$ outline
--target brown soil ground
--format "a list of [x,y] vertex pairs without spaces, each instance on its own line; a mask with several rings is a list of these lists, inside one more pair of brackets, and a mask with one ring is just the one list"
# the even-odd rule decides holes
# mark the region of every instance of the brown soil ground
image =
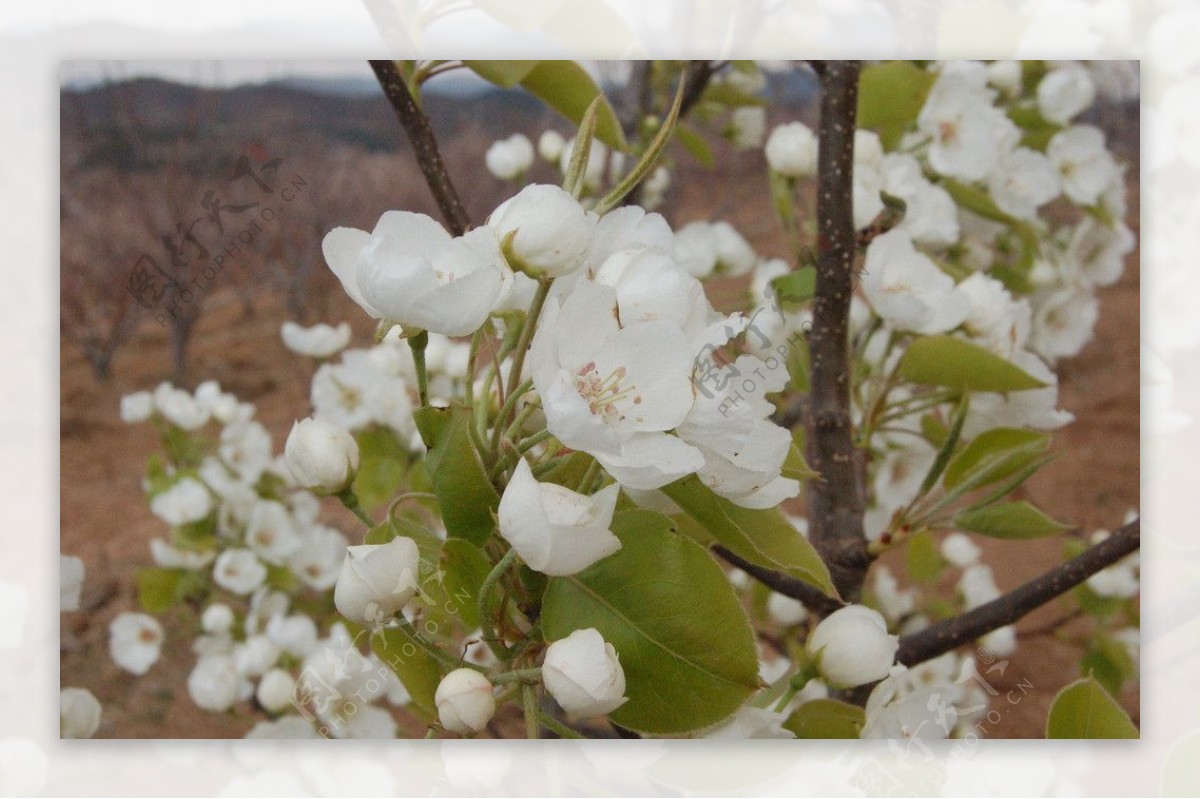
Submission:
[[[125,426],[116,412],[121,395],[154,386],[171,372],[166,332],[148,318],[114,363],[114,377],[107,383],[96,383],[83,356],[64,339],[61,357],[61,552],[82,557],[87,568],[82,611],[61,616],[61,684],[89,687],[105,707],[102,737],[239,737],[254,723],[247,713],[216,716],[194,708],[184,685],[195,658],[182,640],[170,638],[162,660],[143,678],[132,677],[113,665],[107,653],[107,625],[118,612],[136,608],[132,569],[151,564],[147,542],[164,531],[147,507],[139,486],[146,459],[157,445],[149,425]],[[1081,355],[1060,365],[1061,405],[1075,414],[1076,421],[1056,435],[1056,449],[1064,454],[1029,483],[1028,494],[1040,506],[1087,531],[1119,525],[1127,509],[1139,506],[1139,264],[1135,253],[1119,283],[1101,292],[1101,314],[1095,338]],[[280,449],[293,420],[307,415],[310,366],[284,350],[277,332],[287,313],[281,302],[267,298],[256,299],[250,315],[234,293],[220,289],[213,292],[195,335],[190,367],[193,383],[210,378],[259,407],[258,418],[268,427]],[[1078,648],[1055,635],[1024,637],[1010,668],[992,683],[1002,691],[1025,680],[1035,687],[1019,704],[995,705],[1002,718],[987,731],[990,737],[1041,737],[1046,711],[1057,690],[1078,676]],[[993,564],[1001,590],[1015,586],[1060,561],[1064,544],[1059,539],[1030,543],[984,542],[986,561]],[[719,189],[716,215],[730,218],[764,254],[777,247],[767,213],[736,196],[738,190]],[[370,327],[343,296],[333,298],[328,320],[353,319],[359,345],[367,344]],[[1062,605],[1044,607],[1021,622],[1018,629],[1035,631],[1063,615]],[[1138,682],[1132,680],[1121,699],[1137,721],[1139,711]],[[1137,172],[1130,175],[1131,223],[1137,232]],[[713,209],[715,198],[697,183],[697,208]],[[1078,620],[1064,629],[1071,636],[1086,636],[1090,622]],[[402,734],[420,734],[419,724],[403,721]],[[674,214],[679,224],[699,215]],[[709,178],[708,188],[732,183]],[[689,207],[692,197],[678,197],[680,207]]]

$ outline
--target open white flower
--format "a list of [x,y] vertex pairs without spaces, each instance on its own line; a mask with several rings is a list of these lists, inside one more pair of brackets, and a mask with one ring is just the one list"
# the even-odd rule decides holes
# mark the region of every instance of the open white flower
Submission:
[[280,712],[291,706],[295,694],[296,682],[290,673],[282,669],[272,669],[263,675],[256,689],[255,697],[260,705],[269,712],[276,713]]
[[289,568],[309,587],[319,591],[327,590],[335,585],[348,543],[344,535],[336,529],[322,525],[315,525],[304,530],[300,534],[302,545],[292,556],[289,562]]
[[1059,358],[1076,356],[1091,339],[1099,314],[1099,302],[1095,295],[1089,292],[1070,289],[1063,289],[1039,294],[1034,297],[1034,313],[1030,348],[1052,362]]
[[153,393],[156,410],[169,422],[187,431],[194,431],[204,426],[211,417],[211,411],[188,392],[174,387],[168,383],[161,383]]
[[712,225],[703,221],[696,221],[683,226],[675,231],[671,254],[674,261],[690,275],[699,279],[704,279],[712,274],[717,264],[717,237]]
[[243,678],[236,668],[233,658],[227,655],[211,655],[200,657],[188,678],[187,685],[189,695],[197,706],[206,711],[217,713],[226,711],[238,700],[243,684]]
[[993,169],[1001,153],[1017,144],[1020,135],[1016,127],[1001,110],[992,105],[994,91],[987,87],[987,69],[979,62],[949,62],[944,65],[918,116],[918,130],[933,138],[928,151],[929,164],[941,174],[970,181],[981,180]]
[[964,324],[966,330],[986,347],[1006,358],[1012,358],[1025,344],[1031,332],[1032,312],[1027,299],[1015,300],[1002,283],[977,271],[958,284],[958,291],[966,295],[970,302],[970,310]]
[[1058,174],[1050,160],[1042,154],[1024,147],[1019,147],[1002,155],[995,169],[988,175],[987,182],[992,198],[1001,210],[1019,219],[1032,220],[1041,206],[1058,196],[1061,189]]
[[1058,132],[1051,138],[1046,151],[1047,156],[1058,171],[1064,194],[1081,205],[1094,205],[1111,183],[1119,177],[1119,170],[1111,154],[1105,147],[1103,133],[1093,126],[1077,125]]
[[556,277],[572,272],[581,266],[589,247],[597,219],[595,215],[588,212],[568,193],[559,187],[545,184],[534,184],[526,187],[495,209],[486,224],[508,248],[506,252],[512,255],[529,274]]
[[404,607],[417,591],[419,554],[416,543],[408,537],[397,537],[383,545],[361,545],[348,547],[336,585],[334,599],[338,611],[349,620],[359,624],[380,624]]
[[64,739],[84,739],[93,737],[99,728],[102,711],[101,705],[92,693],[86,689],[69,687],[60,690],[60,737]]
[[197,570],[202,569],[212,563],[217,554],[214,550],[200,551],[177,548],[161,538],[155,538],[150,541],[151,555],[156,565],[166,568]]
[[953,532],[943,539],[940,546],[941,554],[952,564],[961,568],[967,568],[979,562],[981,551],[968,535],[960,532]]
[[1057,375],[1035,354],[1026,350],[1017,350],[1012,357],[1013,363],[1034,378],[1044,383],[1045,387],[1003,394],[994,392],[978,392],[972,394],[970,412],[963,428],[963,435],[970,438],[992,427],[1027,427],[1044,430],[1056,429],[1072,421],[1075,417],[1069,412],[1058,408],[1058,386]]
[[731,114],[727,130],[727,135],[738,149],[753,149],[763,146],[767,123],[766,110],[763,106],[742,106],[735,109]]
[[226,604],[218,602],[209,605],[201,615],[201,628],[206,632],[212,634],[222,634],[230,631],[235,620],[233,610]]
[[1106,286],[1114,284],[1124,270],[1124,256],[1133,250],[1135,241],[1132,233],[1124,223],[1118,222],[1110,226],[1086,216],[1073,231],[1066,253],[1066,263],[1077,269],[1083,283],[1088,286]]
[[513,275],[500,253],[499,240],[492,228],[482,227],[453,239],[438,222],[425,215],[401,211],[386,211],[371,233],[347,227],[336,228],[323,238],[324,257],[350,297],[374,318],[388,318],[404,325],[452,336],[468,335],[478,329],[511,288]]
[[897,637],[888,633],[886,622],[880,613],[863,605],[850,605],[836,611],[827,617],[812,631],[806,643],[806,649],[829,684],[837,687],[850,688],[884,678],[893,664],[899,644]]
[[662,320],[627,322],[618,320],[617,289],[588,280],[580,280],[564,301],[550,297],[529,354],[533,381],[542,400],[549,430],[567,446],[593,455],[620,483],[643,489],[658,488],[703,466],[703,457],[696,449],[668,433],[683,421],[694,403],[691,379],[693,355],[688,339],[678,324]]
[[322,418],[311,418],[294,423],[285,446],[285,454],[287,465],[298,485],[307,489],[333,493],[344,489],[353,478],[359,464],[359,453],[357,444],[352,436],[344,429]]
[[500,180],[514,180],[527,171],[532,164],[534,156],[534,148],[529,139],[521,133],[516,133],[506,139],[494,142],[485,153],[485,163],[489,171]]
[[[866,720],[860,738],[908,740],[915,738],[926,740],[947,738],[947,727],[937,723],[938,717],[930,708],[942,707],[955,695],[950,685],[915,685],[904,665],[896,665],[884,680],[872,690],[865,707]],[[949,727],[957,717],[952,715]]]
[[141,391],[122,396],[120,403],[120,416],[123,422],[130,424],[147,421],[155,411],[153,394],[146,391]]
[[289,320],[284,322],[281,328],[281,335],[283,342],[288,349],[300,355],[316,358],[329,358],[346,347],[350,341],[352,333],[349,323],[341,322],[336,328],[324,323],[320,323],[307,328]]
[[543,680],[547,691],[569,715],[580,717],[608,714],[625,703],[625,676],[615,649],[593,628],[575,630],[566,638],[554,642],[547,648],[542,668]]
[[271,436],[263,425],[251,420],[239,420],[228,424],[221,432],[219,453],[222,461],[245,483],[253,485],[271,465],[273,457]]
[[246,528],[246,542],[265,562],[275,565],[283,565],[302,545],[293,519],[285,506],[275,501],[265,500],[257,503]]
[[926,334],[946,332],[960,325],[969,313],[970,303],[966,295],[956,287],[952,278],[941,270],[925,255],[917,251],[907,233],[900,230],[893,230],[876,238],[868,247],[861,283],[864,292],[873,309],[892,328]]
[[151,616],[143,613],[123,612],[114,618],[109,627],[109,653],[115,663],[124,670],[137,675],[145,674],[159,658],[164,638],[164,632],[160,623]]
[[558,163],[563,151],[567,147],[567,143],[562,134],[555,130],[550,129],[543,132],[539,138],[537,146],[538,154],[545,160],[551,163]]
[[777,173],[786,177],[795,178],[809,177],[816,174],[818,142],[812,130],[802,122],[797,121],[777,126],[768,137],[765,147],[765,155],[770,168]]
[[235,594],[242,596],[251,594],[265,582],[267,575],[267,569],[254,552],[247,549],[231,548],[223,551],[217,558],[213,568],[213,579],[217,585]]
[[716,241],[717,267],[721,274],[738,276],[749,272],[757,262],[758,258],[752,247],[734,227],[725,221],[718,221],[712,225]]
[[450,672],[441,680],[435,693],[435,703],[442,726],[448,730],[462,734],[478,733],[484,729],[495,713],[495,700],[492,683],[482,674],[470,668],[460,668]]
[[1037,89],[1037,104],[1042,117],[1053,123],[1064,125],[1091,105],[1096,95],[1096,86],[1088,70],[1079,63],[1071,63],[1052,70],[1046,74],[1039,83]]
[[957,206],[946,190],[933,184],[925,177],[917,160],[912,155],[893,153],[883,157],[881,168],[883,191],[905,201],[906,206],[903,218],[897,228],[905,231],[915,242],[938,246],[950,245],[958,240],[960,233]]
[[204,519],[211,511],[213,506],[211,494],[204,484],[192,477],[184,477],[166,490],[156,495],[150,502],[151,512],[172,526],[180,526]]
[[766,607],[767,613],[773,621],[785,627],[795,626],[804,622],[808,616],[807,608],[798,600],[772,590],[768,599]]
[[526,460],[521,459],[504,493],[498,509],[498,531],[513,547],[530,568],[551,576],[564,576],[576,573],[620,549],[620,540],[609,530],[619,491],[619,485],[611,485],[589,497],[558,485],[537,482]]

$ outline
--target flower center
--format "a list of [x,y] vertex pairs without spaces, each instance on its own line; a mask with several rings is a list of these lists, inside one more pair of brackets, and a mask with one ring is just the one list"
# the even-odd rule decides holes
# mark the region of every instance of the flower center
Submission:
[[953,121],[946,120],[939,123],[939,136],[943,144],[951,145],[955,143],[958,137],[957,125]]
[[618,403],[632,396],[632,402],[636,405],[641,404],[643,398],[635,393],[635,387],[623,383],[627,375],[627,369],[621,365],[605,376],[601,376],[594,361],[590,361],[576,371],[575,386],[579,394],[588,404],[588,408],[591,413],[606,419],[611,419],[619,414]]

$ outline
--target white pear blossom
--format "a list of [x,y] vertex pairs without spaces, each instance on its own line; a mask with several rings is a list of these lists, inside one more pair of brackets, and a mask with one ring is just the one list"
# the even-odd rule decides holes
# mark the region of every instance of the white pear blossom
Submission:
[[897,228],[906,232],[917,243],[939,246],[950,245],[958,240],[960,233],[957,206],[946,190],[933,184],[924,176],[919,163],[912,155],[893,153],[885,156],[881,162],[882,187],[884,191],[903,200],[906,206],[903,218]]
[[928,152],[929,164],[940,174],[969,181],[981,180],[993,169],[1001,153],[1017,144],[1020,135],[1016,127],[1001,110],[992,105],[995,92],[987,87],[987,68],[978,62],[958,61],[944,64],[918,116],[918,130],[932,139]]
[[211,634],[220,634],[229,632],[233,625],[235,618],[233,611],[227,604],[216,602],[209,605],[201,615],[201,626],[204,631]]
[[294,520],[286,507],[279,502],[264,500],[256,505],[246,529],[246,542],[264,562],[276,565],[282,565],[303,545],[296,530]]
[[1088,70],[1079,63],[1071,63],[1048,72],[1039,83],[1037,89],[1037,104],[1042,117],[1053,123],[1065,124],[1093,104],[1096,94],[1096,86]]
[[150,503],[151,511],[162,520],[173,526],[180,526],[201,520],[208,516],[213,507],[212,495],[203,483],[192,477],[184,477],[169,488],[153,497]]
[[593,627],[572,632],[568,637],[554,642],[547,648],[542,669],[543,679],[546,690],[568,714],[578,717],[596,716],[609,713],[625,703],[625,676],[615,649]]
[[122,397],[120,403],[120,416],[123,422],[130,424],[147,421],[155,411],[154,396],[148,391],[138,391]]
[[210,411],[199,402],[188,392],[174,387],[168,383],[161,383],[154,392],[154,400],[156,409],[167,421],[184,430],[193,431],[203,427],[210,419]]
[[273,457],[271,436],[264,426],[257,422],[248,420],[232,422],[221,431],[219,453],[222,461],[236,473],[241,480],[248,484],[255,484],[270,465]]
[[506,251],[519,262],[523,271],[536,275],[555,277],[570,273],[580,267],[589,247],[597,219],[595,215],[587,211],[566,191],[554,185],[537,184],[528,186],[496,208],[486,224],[507,247]]
[[80,600],[85,571],[83,561],[76,556],[60,555],[60,612],[67,612],[79,610]]
[[865,739],[934,740],[946,738],[953,723],[948,720],[946,726],[938,723],[938,717],[930,708],[944,707],[952,692],[943,685],[917,685],[907,677],[908,671],[902,664],[893,667],[887,677],[872,690],[865,707],[866,721],[860,737]]
[[765,107],[749,105],[736,108],[731,114],[726,134],[738,149],[755,149],[763,146],[766,129],[767,119]]
[[1011,625],[1006,625],[981,636],[978,640],[980,646],[990,650],[993,655],[999,657],[1006,657],[1014,654],[1017,648],[1016,629]]
[[885,154],[879,136],[872,131],[861,129],[855,131],[854,155],[853,220],[856,230],[866,227],[885,209],[881,194],[884,184],[883,166]]
[[1002,155],[996,167],[987,177],[987,182],[992,199],[1001,210],[1019,219],[1030,220],[1035,218],[1040,207],[1060,194],[1059,175],[1054,166],[1045,155],[1024,147],[1019,147]]
[[538,154],[545,160],[551,163],[558,163],[567,144],[566,140],[558,131],[551,129],[543,132],[539,138],[537,146]]
[[284,322],[281,328],[281,335],[283,342],[288,349],[300,355],[316,358],[330,358],[349,344],[352,333],[349,323],[343,322],[334,327],[324,323],[320,323],[307,328],[289,320]]
[[[597,140],[593,140],[589,150],[588,159],[583,172],[583,186],[590,191],[595,191],[600,187],[603,181],[605,165],[608,159],[608,148]],[[575,144],[574,140],[565,142],[559,157],[559,169],[564,175],[568,171]]]
[[685,225],[675,232],[671,255],[673,260],[690,275],[699,279],[704,279],[713,273],[717,264],[717,240],[715,232],[709,222],[697,221]]
[[1123,222],[1108,225],[1086,216],[1073,230],[1065,255],[1065,262],[1077,270],[1084,284],[1090,287],[1102,287],[1114,284],[1124,271],[1124,256],[1133,250],[1135,242],[1133,234]]
[[789,178],[801,178],[815,175],[817,168],[817,154],[818,142],[812,130],[802,122],[797,121],[777,126],[771,133],[766,142],[764,150],[767,162],[774,172]]
[[99,729],[102,712],[100,703],[91,692],[83,688],[68,687],[60,690],[60,737],[64,739],[83,739],[92,738]]
[[1095,294],[1069,289],[1039,293],[1034,298],[1034,310],[1030,349],[1052,362],[1059,358],[1076,356],[1092,338],[1094,327],[1099,315],[1099,302]]
[[286,715],[277,719],[260,721],[243,737],[248,740],[266,739],[271,740],[315,740],[323,738],[308,720],[297,715]]
[[872,568],[873,579],[872,588],[881,612],[889,622],[893,623],[897,622],[913,613],[916,601],[916,592],[912,589],[901,590],[897,579],[890,569],[884,564],[879,564]]
[[417,591],[419,554],[416,542],[406,537],[396,537],[385,544],[348,546],[335,589],[334,600],[338,611],[349,620],[361,624],[380,624],[404,607]]
[[447,730],[465,735],[481,732],[492,718],[496,707],[492,684],[483,674],[470,668],[460,668],[450,672],[441,680],[435,693],[435,702],[441,723]]
[[213,655],[200,658],[189,675],[187,683],[189,696],[198,707],[209,712],[220,713],[226,711],[238,700],[243,684],[243,678],[236,668],[233,658],[227,655]]
[[743,236],[728,222],[718,221],[712,226],[716,241],[717,267],[721,274],[733,276],[740,276],[750,271],[758,261],[757,255]]
[[[1140,553],[1135,553],[1100,571],[1088,578],[1087,585],[1095,593],[1103,597],[1122,599],[1129,598],[1137,594],[1140,588]],[[1094,546],[1110,537],[1111,533],[1106,530],[1098,530],[1089,538]]]
[[276,713],[283,711],[292,705],[296,684],[295,680],[289,672],[277,668],[269,671],[261,678],[256,689],[255,697],[259,704],[269,712]]
[[960,532],[952,532],[941,541],[940,550],[947,561],[960,568],[967,568],[979,562],[981,551],[968,535]]
[[301,545],[297,552],[293,554],[289,562],[289,568],[303,582],[311,588],[320,591],[327,590],[335,585],[348,543],[344,535],[338,530],[322,525],[316,525],[300,532]]
[[1053,136],[1047,146],[1046,155],[1058,172],[1064,193],[1071,199],[1085,206],[1095,204],[1111,183],[1119,178],[1120,172],[1111,154],[1105,146],[1103,133],[1097,128],[1087,125],[1076,125],[1060,131]]
[[235,594],[242,596],[251,594],[263,584],[267,576],[267,569],[252,550],[238,548],[231,548],[223,551],[217,558],[213,568],[213,579],[217,585]]
[[802,602],[791,597],[772,591],[768,599],[766,607],[767,613],[771,619],[781,626],[790,627],[803,623],[808,618],[808,612]]
[[806,650],[830,685],[845,688],[855,687],[886,677],[894,661],[899,644],[897,637],[888,633],[886,622],[880,613],[863,605],[849,605],[832,613],[818,624],[806,640]]
[[330,728],[332,736],[339,739],[375,740],[386,739],[395,739],[397,730],[397,723],[391,714],[385,709],[371,705],[359,706],[356,713],[340,724],[335,722]]
[[1013,363],[1035,379],[1044,383],[1045,387],[1003,394],[990,392],[979,392],[972,394],[970,412],[963,428],[963,436],[972,437],[992,427],[1027,427],[1043,430],[1056,429],[1072,421],[1075,417],[1069,412],[1058,408],[1058,390],[1057,375],[1035,354],[1026,350],[1016,351],[1012,359]]
[[512,287],[513,276],[500,251],[500,242],[494,231],[486,225],[453,239],[438,222],[425,215],[401,211],[388,211],[380,219],[371,233],[341,226],[328,233],[322,242],[324,257],[350,297],[374,318],[386,318],[404,325],[452,336],[467,335],[479,328]]
[[115,617],[109,626],[109,653],[114,662],[124,670],[137,675],[145,674],[159,658],[164,638],[164,632],[160,623],[153,617],[143,613],[123,612]]
[[522,458],[505,490],[498,509],[498,530],[530,568],[551,576],[564,576],[574,574],[618,550],[621,543],[609,529],[620,488],[614,483],[591,497],[551,483],[540,483],[534,478],[527,461]]
[[500,180],[515,180],[525,173],[533,163],[534,155],[534,148],[528,137],[520,133],[516,133],[505,139],[494,142],[485,153],[485,163],[489,171]]
[[[620,482],[641,489],[658,488],[703,466],[703,457],[696,449],[668,433],[683,421],[693,405],[691,344],[678,324],[664,320],[630,322],[617,318],[617,289],[587,280],[580,280],[565,300],[548,299],[529,356],[534,384],[542,400],[549,430],[567,446],[590,453]],[[649,301],[655,299],[654,294],[637,292]],[[674,297],[659,297],[668,304]]]
[[1022,62],[1014,60],[996,60],[987,65],[987,83],[1009,97],[1016,97],[1022,92]]
[[203,569],[213,562],[216,555],[215,550],[200,551],[181,549],[173,546],[163,539],[156,538],[150,540],[151,555],[156,565],[166,568],[196,570]]
[[970,303],[970,310],[964,322],[965,329],[985,347],[1007,358],[1011,358],[1025,346],[1032,329],[1032,311],[1027,299],[1015,300],[1002,283],[977,271],[958,284],[958,291],[966,295]]
[[794,739],[796,735],[782,726],[789,717],[783,713],[779,713],[767,708],[760,708],[748,705],[739,709],[732,717],[705,733],[702,737],[709,739],[743,740],[752,739]]
[[299,613],[288,616],[278,615],[271,618],[266,627],[266,636],[277,647],[291,655],[302,658],[310,654],[317,647],[318,632],[315,621],[309,616]]
[[964,569],[958,583],[958,590],[963,598],[966,610],[970,610],[992,601],[1000,596],[1000,591],[995,582],[991,568],[985,564],[976,563]]
[[358,468],[359,458],[358,446],[353,437],[342,428],[318,417],[295,422],[285,445],[285,455],[288,467],[298,485],[308,489],[332,493],[342,490],[349,484]]
[[926,334],[946,332],[956,327],[965,320],[970,310],[970,302],[966,295],[956,287],[952,278],[937,267],[929,257],[917,251],[907,233],[900,230],[893,230],[874,239],[868,247],[861,280],[861,285],[868,301],[877,314],[892,328]]

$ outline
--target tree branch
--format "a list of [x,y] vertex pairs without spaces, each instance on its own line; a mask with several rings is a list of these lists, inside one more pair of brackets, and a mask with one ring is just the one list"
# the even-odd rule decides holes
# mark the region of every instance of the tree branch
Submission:
[[373,71],[414,149],[417,160],[427,183],[452,234],[459,237],[471,227],[471,221],[455,189],[443,162],[427,117],[417,104],[394,61],[386,60],[370,60],[370,64]]
[[808,503],[812,542],[829,567],[833,581],[843,599],[857,602],[870,561],[863,528],[865,489],[859,480],[850,413],[850,384],[848,324],[853,285],[856,240],[853,222],[853,157],[859,61],[832,61],[823,63],[818,71],[821,85],[818,163],[817,212],[818,224],[816,293],[813,310],[813,328],[809,335],[811,392],[806,422],[808,461],[822,477],[808,481]]
[[722,546],[718,544],[712,548],[714,552],[729,563],[745,572],[776,592],[800,601],[807,609],[821,617],[826,616],[844,606],[842,602],[827,596],[814,587],[802,581],[746,561]]
[[963,614],[901,638],[897,661],[910,666],[924,662],[995,630],[1010,624],[1087,580],[1090,576],[1112,565],[1140,547],[1140,518],[1124,526],[1111,536],[1074,558],[1002,596]]

